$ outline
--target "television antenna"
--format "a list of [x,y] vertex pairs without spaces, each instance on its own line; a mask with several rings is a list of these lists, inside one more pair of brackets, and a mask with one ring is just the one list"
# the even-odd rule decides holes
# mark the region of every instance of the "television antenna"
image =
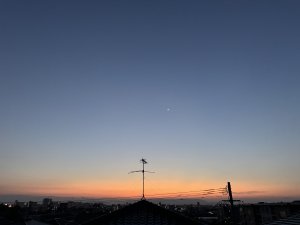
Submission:
[[145,178],[144,174],[145,172],[148,173],[154,173],[156,172],[149,171],[145,171],[144,168],[145,164],[149,163],[145,160],[147,159],[142,158],[140,161],[142,164],[142,170],[130,171],[129,174],[132,173],[134,173],[141,172],[142,174],[143,181],[142,186],[142,196],[141,200],[145,200],[144,189],[144,182]]

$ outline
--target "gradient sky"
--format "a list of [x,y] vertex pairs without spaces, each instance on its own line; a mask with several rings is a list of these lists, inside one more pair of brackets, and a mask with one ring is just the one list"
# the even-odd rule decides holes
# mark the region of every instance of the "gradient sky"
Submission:
[[227,181],[232,181],[233,192],[242,196],[255,195],[300,198],[300,28],[300,1],[294,0],[249,1],[245,0],[201,1],[116,0],[110,1],[31,1],[1,0],[0,6],[0,194],[39,194],[81,196],[124,196],[139,195],[141,190],[140,175],[127,173],[141,168],[140,158],[145,157],[149,162],[146,168],[157,173],[146,175],[146,193],[158,193],[224,187]]

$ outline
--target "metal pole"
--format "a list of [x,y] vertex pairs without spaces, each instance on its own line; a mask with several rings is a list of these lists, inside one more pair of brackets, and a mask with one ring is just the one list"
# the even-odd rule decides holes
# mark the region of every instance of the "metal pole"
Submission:
[[145,199],[144,192],[144,162],[143,165],[143,171],[142,169],[143,177],[143,192],[142,199]]
[[231,185],[229,181],[228,184],[228,190],[230,205],[231,205],[230,210],[231,224],[236,224],[236,219],[234,210],[234,206],[233,204],[234,202],[232,194]]
[[228,182],[228,186],[229,200],[231,205],[231,209],[233,209],[233,198],[232,193],[231,186],[230,182]]
[[151,173],[155,173],[150,171],[145,171],[144,166],[146,163],[147,165],[147,161],[143,158],[139,161],[143,164],[142,169],[143,170],[132,171],[128,173],[131,173],[142,172],[143,174],[142,180],[143,179],[142,183],[143,181],[142,186],[142,198],[140,199],[145,200],[145,196],[144,192],[145,190],[144,183],[145,177],[144,173],[146,172]]

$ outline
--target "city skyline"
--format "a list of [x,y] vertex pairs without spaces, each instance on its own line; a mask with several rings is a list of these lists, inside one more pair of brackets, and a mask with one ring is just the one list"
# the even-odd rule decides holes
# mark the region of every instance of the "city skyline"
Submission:
[[285,1],[138,1],[43,1],[0,1],[0,181],[0,196],[8,194],[100,197],[137,196],[141,193],[141,174],[127,174],[131,171],[141,169],[138,160],[144,157],[149,161],[146,168],[156,173],[146,175],[146,195],[225,187],[228,181],[232,182],[237,198],[300,199],[300,159],[300,69],[298,61],[300,57],[299,2],[291,0]]

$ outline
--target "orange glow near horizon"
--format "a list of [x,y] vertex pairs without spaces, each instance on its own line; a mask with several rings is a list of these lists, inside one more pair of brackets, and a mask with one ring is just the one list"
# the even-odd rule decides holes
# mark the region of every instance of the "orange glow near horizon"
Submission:
[[[73,197],[105,198],[116,198],[120,197],[129,198],[137,198],[141,197],[141,192],[142,188],[141,183],[109,181],[104,184],[101,182],[90,181],[88,182],[77,182],[59,185],[33,186],[35,185],[20,186],[20,188],[10,189],[5,194],[43,195]],[[201,197],[216,198],[226,198],[226,196],[219,193],[215,194],[203,195],[197,193],[209,189],[225,188],[227,183],[213,182],[189,182],[189,183],[178,180],[170,180],[168,181],[147,181],[145,187],[145,196],[152,198],[159,197],[182,198],[193,197],[197,198]],[[293,189],[288,190],[265,184],[261,185],[257,184],[254,185],[250,183],[232,183],[232,188],[235,198],[250,198],[261,197],[278,196],[295,197],[300,195],[299,190]],[[169,193],[188,192],[189,191],[194,191],[194,192],[183,194],[166,195]]]

